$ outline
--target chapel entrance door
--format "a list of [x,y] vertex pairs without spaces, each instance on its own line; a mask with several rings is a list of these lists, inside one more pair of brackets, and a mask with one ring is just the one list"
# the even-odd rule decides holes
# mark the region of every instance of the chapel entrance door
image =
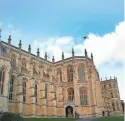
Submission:
[[69,106],[67,106],[65,110],[66,114],[66,117],[71,117],[73,114],[73,107]]

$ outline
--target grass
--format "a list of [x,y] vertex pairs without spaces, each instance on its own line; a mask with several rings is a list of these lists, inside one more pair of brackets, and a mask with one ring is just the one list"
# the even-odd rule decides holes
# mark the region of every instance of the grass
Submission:
[[25,120],[23,121],[75,121],[75,119],[73,118],[25,118]]
[[[25,120],[23,121],[76,121],[76,119],[72,118],[25,118]],[[124,116],[111,116],[109,117],[104,117],[98,118],[95,120],[92,121],[124,121]]]
[[109,117],[104,117],[96,119],[95,121],[124,121],[124,116],[113,116]]

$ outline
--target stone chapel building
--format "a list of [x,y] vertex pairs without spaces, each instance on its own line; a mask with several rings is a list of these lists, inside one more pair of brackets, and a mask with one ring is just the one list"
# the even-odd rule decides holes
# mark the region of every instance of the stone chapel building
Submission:
[[29,117],[68,117],[77,112],[80,117],[84,117],[101,116],[103,111],[110,111],[111,115],[122,114],[122,109],[120,101],[119,91],[117,79],[116,77],[104,80],[104,81],[100,80],[98,72],[94,64],[92,53],[90,59],[85,48],[85,56],[79,56],[75,55],[73,48],[70,58],[65,58],[62,51],[62,60],[55,62],[54,57],[52,58],[52,62],[47,60],[47,53],[45,53],[45,58],[41,58],[40,55],[39,48],[37,51],[37,55],[31,54],[31,46],[28,47],[28,51],[22,49],[22,44],[20,39],[18,47],[11,45],[11,37],[9,34],[8,42],[0,41],[0,109],[3,111],[13,112],[21,114],[22,116]]

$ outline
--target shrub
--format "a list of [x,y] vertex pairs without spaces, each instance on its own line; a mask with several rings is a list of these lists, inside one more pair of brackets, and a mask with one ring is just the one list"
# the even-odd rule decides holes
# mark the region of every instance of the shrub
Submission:
[[2,117],[1,120],[2,121],[24,121],[22,117],[18,114],[6,112],[4,112]]

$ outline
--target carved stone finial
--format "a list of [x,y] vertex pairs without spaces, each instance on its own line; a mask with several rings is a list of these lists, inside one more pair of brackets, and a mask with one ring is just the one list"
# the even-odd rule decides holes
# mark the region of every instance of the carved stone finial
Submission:
[[93,54],[91,52],[91,58],[93,61]]
[[31,45],[29,44],[28,52],[31,53]]
[[11,43],[11,35],[9,35],[8,41],[8,45],[12,44]]
[[87,50],[85,48],[85,57],[89,56],[87,54]]
[[21,49],[22,45],[21,41],[20,39],[18,46],[19,44],[19,49]]
[[74,57],[74,50],[72,46],[72,57]]
[[47,52],[45,52],[45,60],[47,60]]
[[53,55],[52,62],[55,62],[54,56]]
[[39,49],[38,47],[37,52],[37,56],[38,58],[40,54]]
[[64,52],[62,52],[62,60],[64,60]]
[[9,35],[8,41],[11,41],[11,35]]

